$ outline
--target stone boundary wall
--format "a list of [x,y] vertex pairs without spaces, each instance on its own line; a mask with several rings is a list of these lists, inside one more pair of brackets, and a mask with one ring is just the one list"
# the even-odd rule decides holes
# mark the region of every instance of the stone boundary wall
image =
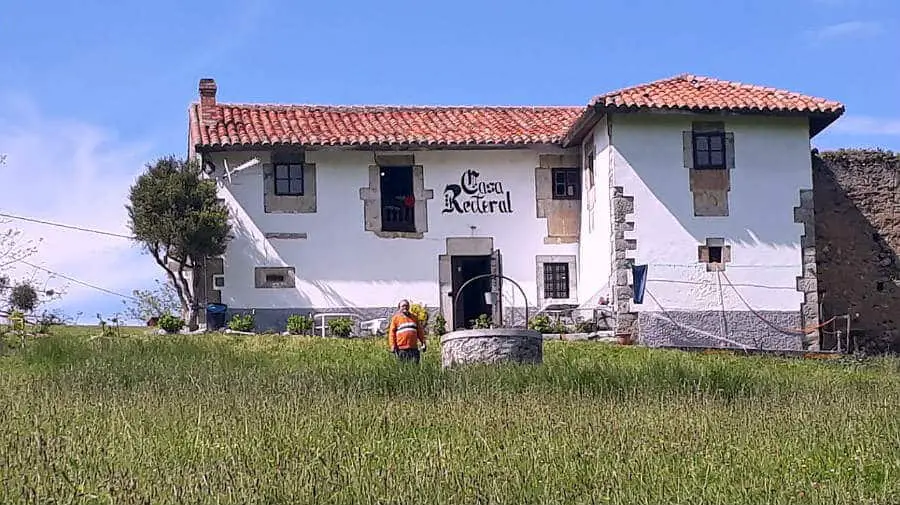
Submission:
[[[859,344],[859,350],[870,352],[900,351],[900,263],[897,258],[900,247],[900,154],[879,150],[845,149],[812,154],[813,168],[815,220],[815,240],[819,302],[822,308],[820,318],[824,322],[832,317],[851,313],[851,335]],[[822,327],[822,350],[835,349],[835,332],[845,330],[846,320]]]

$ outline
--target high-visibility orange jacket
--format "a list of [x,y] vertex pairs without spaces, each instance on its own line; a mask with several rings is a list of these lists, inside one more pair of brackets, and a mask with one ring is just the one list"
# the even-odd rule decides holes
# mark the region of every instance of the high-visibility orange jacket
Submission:
[[417,349],[419,341],[425,345],[425,336],[423,327],[413,315],[407,315],[400,312],[396,312],[391,319],[388,331],[388,342],[391,349]]

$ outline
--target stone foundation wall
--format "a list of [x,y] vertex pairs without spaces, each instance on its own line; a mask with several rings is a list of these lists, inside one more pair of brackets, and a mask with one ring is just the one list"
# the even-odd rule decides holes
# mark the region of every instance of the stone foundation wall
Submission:
[[[843,150],[813,154],[814,199],[819,301],[822,308],[821,321],[850,312],[854,316],[851,321],[851,332],[863,350],[871,352],[900,351],[900,263],[898,256],[900,245],[900,155],[889,152],[865,150]],[[846,329],[846,321],[840,320],[835,324],[822,327],[822,349],[835,349],[835,332]]]
[[731,311],[723,313],[719,311],[681,311],[651,312],[638,312],[640,331],[639,343],[648,346],[728,348],[763,350],[784,350],[797,351],[805,349],[803,334],[784,331],[801,328],[801,312],[759,311],[755,313],[748,311]]

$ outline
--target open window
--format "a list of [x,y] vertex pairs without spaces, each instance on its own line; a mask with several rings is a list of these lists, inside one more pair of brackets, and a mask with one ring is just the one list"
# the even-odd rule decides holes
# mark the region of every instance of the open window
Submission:
[[585,141],[583,148],[583,159],[582,164],[586,173],[587,183],[588,189],[595,187],[594,158],[595,155],[594,150],[594,139],[592,134]]
[[413,188],[413,166],[385,166],[380,168],[381,213],[382,231],[391,232],[416,232],[415,213],[415,200]]

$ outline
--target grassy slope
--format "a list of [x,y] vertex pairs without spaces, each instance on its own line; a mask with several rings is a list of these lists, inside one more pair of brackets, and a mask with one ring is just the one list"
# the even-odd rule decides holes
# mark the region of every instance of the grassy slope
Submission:
[[290,503],[899,503],[900,499],[900,365],[892,359],[860,364],[698,355],[585,343],[547,343],[542,368],[478,368],[448,373],[440,371],[436,349],[429,350],[421,370],[399,369],[380,343],[273,337],[133,337],[112,339],[71,336],[40,339],[17,354],[0,359],[0,504],[52,497],[70,503],[144,503]]

